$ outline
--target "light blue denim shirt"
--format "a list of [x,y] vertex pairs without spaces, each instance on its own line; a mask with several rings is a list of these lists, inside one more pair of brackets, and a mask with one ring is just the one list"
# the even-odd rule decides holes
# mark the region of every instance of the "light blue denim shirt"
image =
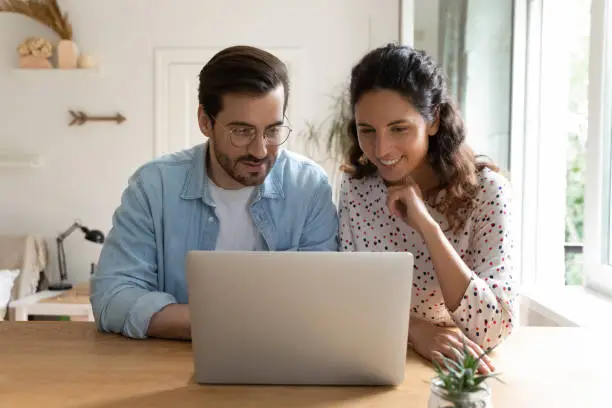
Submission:
[[[92,278],[90,298],[98,328],[102,331],[120,333],[133,338],[145,338],[151,316],[167,305],[175,303],[187,304],[188,300],[185,275],[185,255],[189,250],[214,250],[219,229],[219,221],[215,214],[215,205],[211,197],[205,170],[205,155],[207,143],[156,159],[139,168],[130,178],[118,207],[113,216],[113,225],[103,246],[96,272]],[[326,174],[321,167],[309,159],[285,150],[280,150],[275,164],[264,182],[258,189],[251,210],[254,223],[268,251],[338,251],[338,221],[336,208],[332,200],[332,190]]]

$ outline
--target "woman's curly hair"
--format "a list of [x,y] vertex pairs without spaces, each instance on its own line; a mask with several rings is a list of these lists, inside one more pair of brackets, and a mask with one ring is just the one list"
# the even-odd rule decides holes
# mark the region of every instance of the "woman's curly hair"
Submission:
[[[465,142],[466,134],[464,123],[458,108],[449,95],[444,75],[441,69],[425,52],[401,45],[389,44],[371,51],[352,69],[350,85],[350,104],[353,112],[356,104],[364,94],[370,91],[386,89],[397,92],[409,101],[428,123],[439,120],[437,133],[429,138],[427,157],[429,163],[437,174],[440,182],[438,186],[423,193],[429,204],[446,217],[450,229],[456,231],[464,227],[476,204],[475,198],[479,188],[478,172],[487,167],[495,171],[500,170],[490,162],[479,160]],[[359,145],[354,117],[349,124],[348,135],[351,142],[345,159],[349,163],[344,168],[352,177],[358,179],[376,174],[377,169],[373,164],[363,160],[364,154]]]

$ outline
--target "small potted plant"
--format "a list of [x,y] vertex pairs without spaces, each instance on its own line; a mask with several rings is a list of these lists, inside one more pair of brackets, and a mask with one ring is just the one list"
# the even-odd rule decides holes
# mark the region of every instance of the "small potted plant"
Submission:
[[497,377],[500,373],[480,374],[478,370],[482,358],[489,353],[491,349],[476,357],[468,350],[464,340],[462,352],[451,345],[448,345],[457,359],[451,359],[445,356],[441,356],[442,365],[436,361],[433,362],[436,375],[431,382],[431,391],[428,408],[492,408],[491,389],[486,380],[494,378],[500,381]]

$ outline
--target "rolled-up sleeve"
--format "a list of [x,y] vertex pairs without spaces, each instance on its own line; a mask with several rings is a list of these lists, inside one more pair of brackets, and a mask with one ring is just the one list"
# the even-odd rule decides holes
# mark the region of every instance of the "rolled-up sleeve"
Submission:
[[459,306],[452,313],[453,319],[469,338],[484,348],[491,348],[497,345],[510,335],[516,323],[518,290],[517,283],[513,276],[515,272],[513,264],[513,241],[511,211],[512,206],[510,185],[499,176],[488,181],[485,187],[486,192],[480,199],[481,204],[476,213],[473,234],[471,238],[471,250],[465,258],[466,264],[473,270],[473,276]]
[[103,246],[96,271],[91,281],[91,291],[90,298],[97,327],[100,331],[119,333],[132,338],[145,338],[152,315],[171,303],[177,303],[176,299],[170,294],[158,291],[157,245],[154,225],[150,205],[138,176],[133,176],[123,194],[120,205],[113,215],[113,225]]

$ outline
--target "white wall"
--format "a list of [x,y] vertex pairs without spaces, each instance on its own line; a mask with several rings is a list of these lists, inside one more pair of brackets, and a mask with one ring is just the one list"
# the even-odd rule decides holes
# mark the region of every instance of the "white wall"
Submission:
[[[466,92],[465,105],[462,112],[468,128],[468,143],[480,154],[486,154],[507,171],[509,163],[509,134],[510,112],[511,51],[512,43],[510,35],[512,28],[512,1],[467,0],[467,19],[465,28],[465,53],[467,58],[465,92]],[[423,49],[435,59],[441,62],[440,31],[440,8],[451,2],[457,2],[461,0],[415,0],[414,13],[414,43],[416,48]]]
[[512,66],[511,54],[512,46],[511,34],[512,30],[512,1],[469,0],[468,3],[465,48],[467,59],[467,80],[464,113],[471,145],[479,153],[486,154],[504,169],[508,171],[509,161],[510,115]]
[[430,56],[436,60],[440,60],[439,51],[439,10],[440,4],[439,0],[414,0],[414,44],[415,48],[426,51]]
[[[42,72],[21,72],[14,69],[17,63],[16,46],[29,35],[40,35],[55,39],[49,30],[20,16],[0,14],[0,150],[13,149],[42,155],[45,165],[39,169],[0,169],[0,233],[40,233],[48,237],[52,252],[52,273],[56,277],[54,237],[79,217],[85,225],[107,232],[111,225],[111,216],[119,201],[128,176],[140,165],[153,157],[154,118],[153,113],[153,55],[155,47],[221,47],[242,43],[271,47],[304,47],[309,55],[304,70],[308,78],[310,92],[304,101],[309,108],[303,116],[312,119],[325,117],[329,101],[326,95],[345,79],[356,60],[371,47],[399,39],[399,3],[395,0],[259,0],[256,4],[248,0],[207,1],[203,0],[86,0],[64,0],[59,3],[70,15],[74,25],[75,39],[83,51],[94,54],[100,62],[103,73],[50,71]],[[90,262],[97,259],[99,246],[85,242],[77,231],[65,244],[71,281],[87,279]],[[123,125],[95,124],[72,128],[68,127],[68,109],[82,109],[92,114],[113,114],[119,111],[129,119]]]

